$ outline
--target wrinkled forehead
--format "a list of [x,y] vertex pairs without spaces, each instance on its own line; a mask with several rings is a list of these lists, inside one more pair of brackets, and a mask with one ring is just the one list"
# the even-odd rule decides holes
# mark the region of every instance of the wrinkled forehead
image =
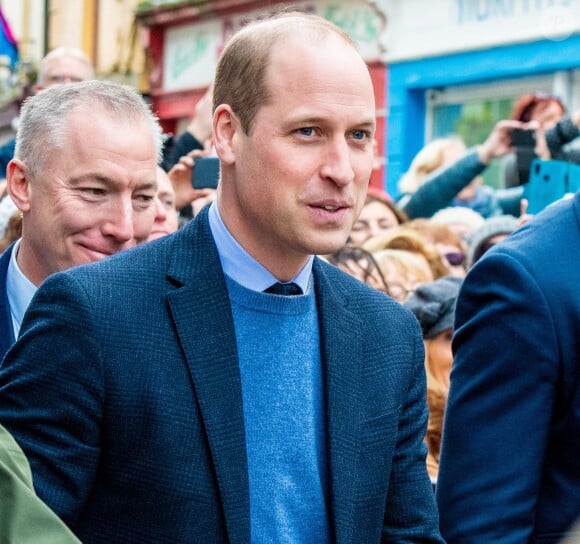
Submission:
[[67,78],[76,82],[84,81],[90,79],[91,69],[86,63],[79,59],[67,56],[62,56],[47,60],[43,70],[45,84],[50,84],[52,79],[63,79]]

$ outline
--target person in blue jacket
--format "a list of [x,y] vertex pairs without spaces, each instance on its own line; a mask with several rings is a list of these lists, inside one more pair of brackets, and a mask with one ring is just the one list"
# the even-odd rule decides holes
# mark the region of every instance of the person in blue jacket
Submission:
[[464,281],[457,304],[450,390],[444,426],[437,494],[443,536],[449,544],[494,543],[507,544],[560,542],[580,515],[580,295],[578,288],[578,273],[580,241],[580,191],[572,198],[553,204],[485,253],[473,266]]

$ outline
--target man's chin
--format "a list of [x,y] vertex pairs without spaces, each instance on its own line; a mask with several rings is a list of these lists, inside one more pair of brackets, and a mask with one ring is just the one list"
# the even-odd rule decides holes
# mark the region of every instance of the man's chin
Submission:
[[341,249],[346,244],[348,237],[348,233],[343,235],[339,235],[332,237],[322,238],[316,242],[316,250],[311,253],[319,255],[329,255]]
[[100,251],[84,248],[83,252],[78,252],[74,257],[74,266],[79,265],[86,264],[99,261],[111,255],[109,252],[105,253]]

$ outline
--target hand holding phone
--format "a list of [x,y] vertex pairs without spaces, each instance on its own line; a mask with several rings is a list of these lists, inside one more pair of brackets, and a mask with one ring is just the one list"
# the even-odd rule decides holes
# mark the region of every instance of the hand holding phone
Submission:
[[218,157],[212,156],[208,157],[198,157],[194,159],[194,164],[192,170],[192,177],[191,179],[193,188],[198,189],[203,189],[207,188],[216,189],[218,185],[220,169],[219,161]]
[[536,142],[535,131],[530,129],[523,129],[515,128],[510,131],[510,137],[512,146],[519,148],[535,148]]
[[511,144],[516,148],[516,158],[518,174],[520,184],[526,184],[530,176],[530,170],[532,161],[536,158],[535,152],[536,142],[536,138],[535,131],[531,129],[521,129],[515,128],[510,131]]

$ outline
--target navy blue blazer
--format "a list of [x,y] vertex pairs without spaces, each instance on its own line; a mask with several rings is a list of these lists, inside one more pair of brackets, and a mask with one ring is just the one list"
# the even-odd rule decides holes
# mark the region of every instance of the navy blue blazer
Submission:
[[7,293],[7,289],[6,284],[8,268],[14,244],[11,244],[0,256],[0,361],[15,340],[11,314]]
[[[217,543],[250,544],[249,499],[241,389],[233,321],[225,280],[205,212],[173,235],[95,263],[50,276],[36,294],[24,320],[19,338],[0,367],[0,419],[29,456],[38,495],[61,516],[84,543]],[[335,543],[424,542],[441,543],[434,497],[425,468],[424,436],[427,416],[425,392],[424,353],[419,328],[413,316],[389,298],[317,259],[313,269],[320,323],[329,443],[330,488],[329,507]]]
[[573,199],[553,205],[484,256],[469,273],[461,290],[456,313],[455,357],[451,377],[451,389],[446,413],[437,491],[441,520],[441,531],[448,543],[558,543],[580,514],[580,192]]

